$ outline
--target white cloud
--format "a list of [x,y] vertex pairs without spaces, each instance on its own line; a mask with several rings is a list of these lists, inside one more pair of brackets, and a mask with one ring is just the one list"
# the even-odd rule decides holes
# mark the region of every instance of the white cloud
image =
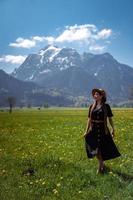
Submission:
[[45,39],[43,38],[45,37],[36,36],[32,37],[33,42],[34,41],[38,41],[41,42]]
[[16,47],[17,47],[20,48],[18,47],[24,48],[28,48],[29,49],[36,46],[36,41],[34,40],[24,39],[20,37],[16,39],[16,43],[10,43],[9,46]]
[[47,36],[49,37],[44,37],[44,40],[49,44],[53,44],[55,42],[55,38],[51,36]]
[[72,29],[70,30],[75,29],[82,28],[80,29],[85,28],[93,29],[95,32],[97,30],[96,26],[94,24],[90,24],[78,25],[76,24],[72,26],[65,26],[66,29]]
[[[89,52],[102,53],[110,43],[109,39],[112,34],[112,30],[111,29],[107,29],[105,28],[101,30],[98,30],[98,29],[95,25],[91,24],[86,24],[84,25],[78,25],[70,26],[66,26],[64,31],[56,38],[55,37],[55,41],[58,45],[59,42],[60,44],[65,43],[65,44],[68,43],[73,45],[73,42],[75,45],[75,43],[82,48],[86,47],[86,48],[88,47]],[[105,41],[108,39],[108,42]]]
[[80,30],[76,30],[72,29],[74,30],[65,30],[60,36],[56,38],[56,42],[66,42],[81,41],[86,40],[89,36],[88,31],[86,29],[82,30],[78,29]]
[[94,53],[102,53],[106,48],[106,46],[98,45],[93,45],[89,47],[89,50]]
[[97,38],[98,39],[105,39],[109,38],[112,34],[112,30],[110,29],[105,29],[101,30],[99,33],[98,31]]
[[96,26],[94,25],[88,24],[84,24],[86,25],[80,25],[68,26],[64,27],[66,28],[62,34],[57,37],[55,41],[58,42],[69,42],[78,41],[76,42],[81,41],[86,41],[92,38],[92,36],[97,30]]
[[55,38],[51,36],[46,36],[48,37],[42,36],[43,37],[38,36],[34,36],[29,39],[25,39],[21,37],[17,38],[15,43],[10,43],[9,46],[19,48],[25,48],[29,49],[35,47],[37,47],[35,46],[39,43],[44,43],[44,42],[49,44],[53,44],[53,43],[55,40]]
[[19,56],[10,55],[7,55],[0,57],[0,62],[2,62],[14,64],[22,64],[24,61],[26,57],[27,56],[17,55]]
[[53,43],[55,39],[54,37],[50,36],[44,37],[46,36],[39,37],[41,36],[33,36],[35,37],[31,37],[31,41],[38,42],[44,42]]
[[91,51],[100,52],[104,51],[106,47],[110,44],[110,36],[112,35],[113,31],[110,29],[104,28],[100,30],[93,24],[88,24],[78,25],[76,24],[72,26],[65,26],[63,31],[55,37],[48,35],[50,36],[33,36],[28,39],[20,38],[22,37],[17,38],[15,43],[11,43],[8,45],[14,47],[29,48],[27,49],[38,47],[42,48],[43,47],[48,44],[54,44],[64,46],[78,47],[87,49]]

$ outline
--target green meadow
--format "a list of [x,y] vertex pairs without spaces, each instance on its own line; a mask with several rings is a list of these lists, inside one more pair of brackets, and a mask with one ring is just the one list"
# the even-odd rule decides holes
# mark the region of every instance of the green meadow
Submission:
[[113,109],[114,117],[114,122],[116,131],[115,142],[122,156],[105,162],[108,167],[108,172],[103,175],[97,175],[96,172],[98,165],[96,158],[88,160],[85,150],[83,134],[86,126],[87,114],[88,113],[87,109],[59,108],[50,108],[40,110],[34,109],[28,109],[14,110],[12,114],[10,114],[6,111],[0,113],[0,194],[0,199],[3,200],[133,200],[133,109]]

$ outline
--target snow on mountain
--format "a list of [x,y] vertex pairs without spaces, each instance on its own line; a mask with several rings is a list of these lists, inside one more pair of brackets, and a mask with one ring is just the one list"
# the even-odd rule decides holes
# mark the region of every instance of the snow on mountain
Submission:
[[34,77],[33,73],[29,78],[29,80],[32,80]]
[[[14,71],[12,75],[20,80],[33,81],[43,86],[54,88],[56,87],[61,89],[61,88],[69,93],[68,84],[70,88],[75,87],[77,93],[82,94],[83,90],[85,92],[82,87],[86,88],[87,84],[89,88],[92,87],[101,87],[106,89],[113,98],[121,99],[127,97],[127,93],[130,89],[133,84],[133,69],[126,65],[122,64],[115,60],[111,54],[107,53],[97,55],[89,53],[85,53],[81,56],[75,49],[69,48],[59,48],[55,46],[48,46],[40,50],[37,54],[33,54],[29,55],[21,66]],[[79,83],[81,78],[83,85]],[[75,90],[73,94],[75,95]]]
[[52,71],[48,69],[47,69],[43,71],[40,71],[40,74],[48,73]]
[[29,55],[21,66],[12,73],[13,76],[19,79],[24,80],[33,80],[41,74],[49,72],[52,72],[66,70],[67,68],[75,66],[75,67],[80,66],[81,62],[81,58],[80,54],[78,54],[76,50],[71,48],[59,48],[56,46],[48,46],[39,51],[38,54],[33,54]]
[[44,63],[43,62],[45,56],[48,57],[49,62],[52,62],[54,58],[61,50],[60,48],[54,46],[50,46],[46,49],[45,47],[45,49],[41,49],[38,55],[40,55],[41,56],[40,63]]

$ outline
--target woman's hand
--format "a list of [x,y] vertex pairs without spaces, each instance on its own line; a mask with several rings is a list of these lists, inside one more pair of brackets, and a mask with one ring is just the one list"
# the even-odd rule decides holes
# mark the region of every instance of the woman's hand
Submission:
[[87,137],[86,136],[88,133],[86,130],[85,133],[84,132],[83,137]]
[[87,135],[92,131],[92,128],[90,126],[85,132],[83,136],[85,137]]
[[112,117],[107,118],[109,119],[109,122],[112,128],[111,134],[114,139],[115,134],[113,121]]
[[112,134],[111,132],[113,139],[115,137],[115,133],[114,129],[112,129]]

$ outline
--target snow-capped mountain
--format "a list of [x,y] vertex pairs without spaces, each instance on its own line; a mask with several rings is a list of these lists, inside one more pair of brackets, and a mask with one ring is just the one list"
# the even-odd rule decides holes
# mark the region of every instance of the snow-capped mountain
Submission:
[[76,50],[69,48],[64,48],[62,49],[55,46],[48,46],[43,49],[40,50],[38,54],[33,54],[29,55],[21,66],[12,73],[13,76],[19,79],[29,81],[35,81],[40,77],[45,76],[43,75],[53,73],[55,72],[64,70],[70,67],[71,66],[80,66],[81,61],[80,56],[76,51]]
[[112,101],[118,102],[129,98],[130,93],[130,89],[133,85],[133,68],[126,65],[119,63],[111,54],[107,53],[96,55],[89,53],[79,54],[75,49],[69,48],[59,48],[56,46],[48,46],[40,50],[37,54],[33,54],[29,55],[21,66],[12,73],[13,76],[19,79],[26,81],[32,81],[37,83],[42,86],[49,88],[53,88],[61,91],[65,94],[75,96],[88,96],[89,91],[94,87],[98,87],[103,88],[108,91],[108,95]]

